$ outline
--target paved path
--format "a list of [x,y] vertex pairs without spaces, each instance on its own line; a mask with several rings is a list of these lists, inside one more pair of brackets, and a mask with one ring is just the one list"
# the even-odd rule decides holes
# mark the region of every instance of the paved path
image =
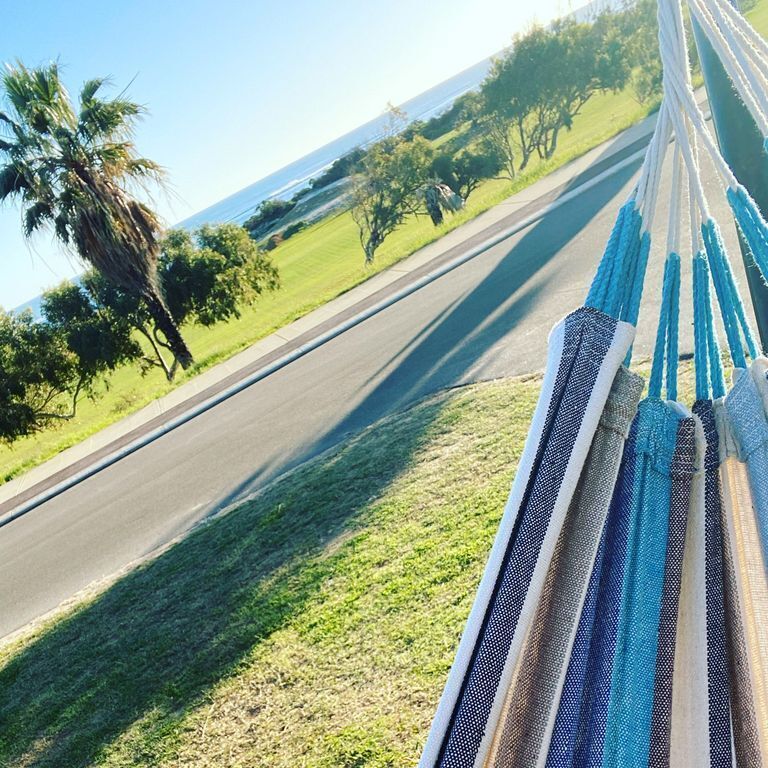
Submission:
[[[541,369],[550,325],[582,301],[616,213],[639,166],[637,161],[542,219],[413,294],[0,529],[0,638],[48,611],[84,587],[161,546],[211,512],[235,500],[384,415],[438,389],[453,385]],[[584,181],[583,174],[594,175],[616,159],[636,150],[643,127],[596,151],[580,163],[553,176],[421,252],[366,287],[282,332],[294,346],[334,321],[330,311],[355,312],[354,302],[373,302],[378,296],[371,289],[389,292],[437,262],[466,249]],[[661,253],[654,253],[637,343],[638,354],[649,353],[657,305]],[[250,351],[240,371],[232,372],[237,362],[209,376],[207,384],[214,388],[266,359]],[[689,348],[689,310],[682,319],[683,346]],[[181,405],[177,402],[150,417],[162,419]],[[273,339],[266,355],[281,353]],[[132,427],[143,429],[151,419]],[[663,243],[663,228],[655,237]]]

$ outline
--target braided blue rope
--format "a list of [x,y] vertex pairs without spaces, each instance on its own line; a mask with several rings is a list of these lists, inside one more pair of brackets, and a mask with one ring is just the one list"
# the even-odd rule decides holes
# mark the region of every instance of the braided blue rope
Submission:
[[[620,318],[636,327],[638,318],[649,254],[651,242],[650,233],[646,231],[638,241],[637,253],[632,274],[628,283],[629,295],[621,311]],[[632,358],[633,346],[629,346],[623,365],[629,368]]]
[[665,350],[671,305],[671,298],[672,286],[674,279],[672,275],[672,266],[670,260],[671,253],[665,262],[664,266],[661,303],[650,378],[649,383],[649,397],[660,398],[661,394],[664,366]]
[[611,307],[612,315],[620,319],[624,319],[626,313],[625,309],[628,305],[630,301],[633,281],[636,273],[639,254],[639,241],[635,239],[629,242],[627,251],[624,255],[620,278],[615,282],[613,295],[614,299]]
[[737,367],[746,367],[746,362],[740,336],[738,320],[734,306],[734,300],[739,297],[733,295],[725,274],[723,263],[726,259],[723,244],[716,224],[711,218],[702,224],[701,229],[707,257],[710,265],[712,277],[722,316],[732,360]]
[[680,256],[673,252],[668,255],[667,260],[672,271],[672,285],[670,291],[669,317],[667,335],[666,364],[666,396],[668,400],[676,401],[678,393],[677,388],[679,348],[679,315],[680,293]]
[[705,313],[704,293],[708,283],[708,277],[705,256],[700,250],[695,255],[692,262],[693,284],[694,340],[694,356],[696,400],[710,399],[709,368],[709,363],[707,341],[707,331]]
[[754,261],[760,272],[764,281],[768,283],[768,226],[759,211],[754,201],[745,188],[740,185],[735,189],[729,187],[726,192],[727,197],[735,219],[744,238],[748,245]]
[[604,309],[608,283],[614,266],[621,233],[624,225],[624,221],[630,208],[634,208],[634,201],[627,201],[620,209],[602,257],[586,298],[585,305],[600,310]]
[[640,238],[640,231],[642,220],[640,213],[633,207],[622,231],[617,254],[616,275],[609,285],[606,306],[606,313],[614,317],[619,317],[624,304],[631,300],[633,278],[637,271],[638,261],[642,256]]

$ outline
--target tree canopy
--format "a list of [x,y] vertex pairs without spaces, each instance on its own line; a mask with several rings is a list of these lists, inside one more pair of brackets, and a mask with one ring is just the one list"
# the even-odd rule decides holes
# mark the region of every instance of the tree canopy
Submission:
[[429,180],[433,153],[431,145],[422,137],[416,136],[411,140],[406,140],[399,134],[383,139],[368,150],[360,165],[360,171],[354,183],[352,215],[358,226],[360,241],[364,251],[366,263],[372,263],[375,253],[386,237],[398,227],[409,214],[416,213],[423,204],[418,194],[421,187]]
[[106,81],[101,78],[89,80],[83,86],[75,106],[62,82],[56,62],[31,70],[20,64],[7,67],[1,82],[7,108],[0,112],[0,201],[14,199],[22,203],[24,235],[29,236],[42,227],[50,227],[59,241],[117,286],[141,298],[182,366],[187,368],[194,360],[165,304],[156,275],[161,229],[157,214],[135,195],[137,185],[161,180],[161,167],[138,154],[131,136],[136,121],[144,112],[139,105],[121,96],[109,99],[100,96]]
[[491,73],[483,85],[484,110],[489,128],[489,134],[509,166],[511,141],[508,135],[504,138],[504,125],[511,126],[520,158],[519,169],[525,168],[534,153],[546,160],[555,152],[560,131],[571,128],[574,118],[593,95],[599,91],[618,90],[625,85],[630,73],[630,67],[623,49],[623,38],[614,14],[605,11],[592,23],[582,23],[567,19],[556,22],[547,28],[537,26],[524,35],[516,37],[508,52],[495,62]]

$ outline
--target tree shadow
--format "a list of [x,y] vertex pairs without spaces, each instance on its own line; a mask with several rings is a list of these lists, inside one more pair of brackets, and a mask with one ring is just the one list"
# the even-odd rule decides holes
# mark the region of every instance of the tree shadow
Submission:
[[301,613],[334,570],[329,545],[358,523],[369,505],[408,467],[427,439],[444,400],[427,401],[404,419],[392,419],[387,430],[365,432],[344,446],[273,485],[265,493],[228,514],[210,521],[159,557],[125,576],[70,616],[52,626],[0,668],[0,764],[73,768],[90,765],[127,729],[139,721],[143,732],[142,765],[155,762],[151,744],[161,750],[163,739],[186,714],[204,701],[207,691],[234,670],[252,650]]

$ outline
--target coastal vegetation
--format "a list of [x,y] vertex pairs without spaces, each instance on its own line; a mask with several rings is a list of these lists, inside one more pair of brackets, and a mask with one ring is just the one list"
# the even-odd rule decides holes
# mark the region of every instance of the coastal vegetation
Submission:
[[[516,166],[513,180],[501,168],[493,176],[474,185],[462,210],[446,218],[437,228],[423,212],[410,216],[378,247],[374,264],[365,267],[356,224],[349,210],[337,209],[329,216],[313,221],[269,253],[280,274],[281,290],[264,293],[254,305],[242,306],[239,317],[208,327],[196,324],[184,325],[184,337],[195,352],[196,364],[187,371],[178,370],[172,383],[157,365],[141,374],[136,365],[121,365],[108,376],[108,389],[102,383],[95,386],[99,400],[82,399],[76,417],[62,422],[60,427],[17,440],[12,447],[0,447],[0,481],[8,479],[145,405],[206,368],[226,358],[381,271],[601,143],[648,115],[657,105],[657,96],[641,99],[635,89],[638,66],[633,64],[627,87],[618,92],[597,92],[588,100],[557,140],[557,149],[549,159],[541,159],[535,151],[524,170]],[[488,157],[484,144],[488,139],[476,109],[481,93],[475,92],[461,97],[450,111],[450,120],[442,116],[407,128],[404,141],[415,136],[428,137],[435,154],[435,172],[440,165],[446,176],[451,172],[450,163],[468,153]],[[762,34],[768,33],[768,3],[761,0],[748,13],[749,20]],[[286,229],[299,207],[275,224],[278,231]],[[321,188],[322,193],[346,182],[342,174]],[[146,356],[152,352],[138,335]],[[653,33],[654,16],[645,15]],[[448,177],[445,182],[456,190],[455,179]],[[359,162],[360,156],[344,166],[348,168]],[[627,55],[634,63],[633,54],[627,46]],[[436,160],[447,155],[448,163]],[[308,219],[302,210],[301,220]]]
[[[0,311],[0,441],[9,443],[75,417],[82,396],[94,400],[112,372],[129,363],[136,363],[141,375],[156,367],[161,369],[168,382],[173,381],[181,362],[142,296],[108,280],[101,272],[92,269],[83,274],[77,282],[68,281],[42,294],[41,318],[34,322],[30,313],[11,314]],[[178,229],[168,232],[158,246],[156,282],[175,325],[194,324],[205,327],[236,318],[264,292],[278,288],[278,273],[267,253],[261,251],[242,228],[233,224],[203,227],[193,234]]]

